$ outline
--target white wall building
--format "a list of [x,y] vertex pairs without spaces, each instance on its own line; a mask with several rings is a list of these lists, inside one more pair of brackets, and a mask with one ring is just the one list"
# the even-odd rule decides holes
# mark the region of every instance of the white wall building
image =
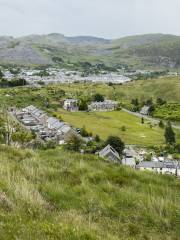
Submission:
[[78,111],[79,109],[78,104],[78,100],[74,99],[66,99],[64,102],[63,108],[68,111]]

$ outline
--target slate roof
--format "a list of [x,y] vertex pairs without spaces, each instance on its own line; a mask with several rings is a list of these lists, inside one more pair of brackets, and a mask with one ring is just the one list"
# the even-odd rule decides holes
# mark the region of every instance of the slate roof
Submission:
[[172,161],[170,162],[171,161],[165,162],[156,162],[150,161],[152,162],[148,161],[144,161],[140,163],[136,166],[139,168],[143,167],[144,168],[165,168],[174,169],[178,166],[177,165],[176,163]]
[[58,119],[51,117],[50,116],[47,120],[47,124],[52,125],[57,122],[58,122]]
[[24,110],[23,111],[31,112],[35,110],[37,110],[37,108],[35,106],[31,105],[27,107],[22,109]]
[[99,152],[99,154],[101,157],[105,157],[110,153],[112,153],[116,158],[120,159],[120,157],[117,151],[109,145],[106,146],[106,147]]
[[154,162],[148,161],[144,161],[140,163],[136,166],[139,168],[143,167],[144,168],[162,168],[163,167],[163,163],[161,162]]
[[125,149],[124,152],[125,157],[129,158],[127,157],[133,157],[133,154],[131,150],[129,149]]

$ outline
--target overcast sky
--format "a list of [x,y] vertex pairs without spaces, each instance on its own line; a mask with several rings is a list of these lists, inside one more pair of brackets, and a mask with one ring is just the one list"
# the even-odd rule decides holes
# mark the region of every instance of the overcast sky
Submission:
[[0,0],[0,35],[4,35],[21,36],[31,34],[58,33],[62,33],[69,36],[74,35],[91,35],[108,38],[117,38],[129,35],[149,33],[168,33],[180,35],[180,13],[180,0]]

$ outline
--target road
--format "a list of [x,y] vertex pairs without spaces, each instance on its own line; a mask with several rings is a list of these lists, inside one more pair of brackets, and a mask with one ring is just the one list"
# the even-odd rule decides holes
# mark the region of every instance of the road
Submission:
[[[159,119],[155,119],[149,116],[144,115],[139,113],[130,111],[124,108],[122,108],[122,110],[130,114],[140,118],[143,118],[152,122],[156,124],[159,124],[160,120]],[[179,126],[172,124],[172,126],[175,130],[176,129],[180,130],[180,126]]]

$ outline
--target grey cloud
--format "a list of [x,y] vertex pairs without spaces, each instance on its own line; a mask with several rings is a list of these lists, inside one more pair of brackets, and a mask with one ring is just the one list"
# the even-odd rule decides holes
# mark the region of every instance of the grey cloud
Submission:
[[9,35],[20,36],[30,34],[38,34],[56,32],[62,33],[68,35],[92,35],[110,38],[116,38],[127,35],[162,32],[180,35],[179,23],[180,19],[179,11],[180,7],[180,0],[97,0],[27,0],[0,0],[0,7],[1,11],[0,18],[0,35]]

